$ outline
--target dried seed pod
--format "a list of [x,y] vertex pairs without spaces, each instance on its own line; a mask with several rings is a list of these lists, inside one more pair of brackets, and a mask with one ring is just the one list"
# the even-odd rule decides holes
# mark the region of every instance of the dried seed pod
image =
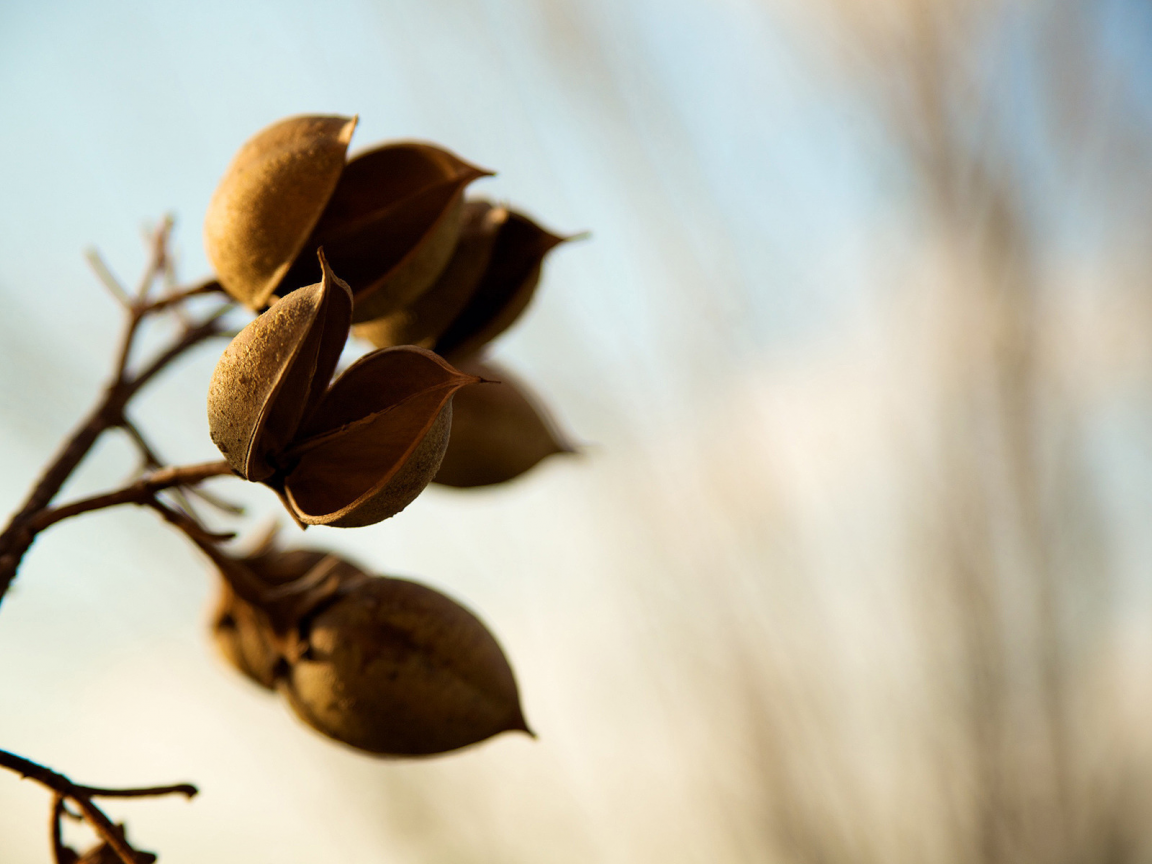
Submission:
[[274,689],[278,665],[281,658],[269,619],[257,609],[237,596],[227,582],[222,582],[220,595],[211,623],[214,640],[220,652],[229,663],[248,678],[266,689]]
[[[467,203],[459,241],[454,257],[435,284],[411,304],[392,313],[357,325],[355,333],[380,348],[400,344],[422,344],[451,359],[467,358],[511,326],[528,305],[537,287],[544,256],[566,239],[546,231],[525,215],[480,200]],[[363,320],[358,308],[356,321]]]
[[351,298],[347,285],[333,275],[321,253],[322,283],[295,291],[242,330],[225,351],[213,374],[208,401],[210,435],[237,473],[249,480],[264,482],[280,493],[298,523],[354,527],[375,523],[402,510],[431,482],[446,448],[451,425],[450,399],[459,388],[480,379],[460,373],[433,352],[408,345],[364,355],[327,388],[350,328]]
[[433,350],[448,358],[463,358],[475,353],[484,345],[505,331],[522,313],[532,298],[539,281],[542,262],[547,253],[566,239],[546,231],[526,216],[512,211],[501,225],[489,263],[483,278],[466,305],[437,339]]
[[[306,549],[278,550],[270,537],[266,547],[247,558],[222,560],[220,593],[212,619],[214,640],[225,659],[248,678],[267,689],[273,689],[289,657],[294,656],[294,638],[291,634],[318,606],[368,576],[356,566],[329,553]],[[236,592],[237,576],[247,599]]]
[[504,654],[485,626],[466,609],[430,588],[405,580],[377,577],[365,581],[315,616],[307,629],[307,649],[277,684],[302,720],[324,734],[356,748],[385,755],[427,755],[461,748],[507,730],[528,730],[521,711],[517,686]]
[[482,386],[467,388],[454,397],[452,437],[434,482],[455,487],[477,487],[505,482],[521,475],[551,454],[574,452],[543,409],[523,385],[501,368],[489,363],[473,360],[460,364],[460,370],[486,379]]
[[345,164],[345,156],[357,119],[332,116],[304,116],[285,119],[259,132],[243,146],[232,161],[211,200],[205,222],[206,252],[224,287],[233,297],[254,309],[262,308],[302,249],[337,186]]
[[209,390],[208,407],[210,435],[233,469],[247,480],[262,481],[277,471],[276,456],[291,443],[300,425],[316,407],[323,396],[347,338],[350,326],[352,297],[346,283],[334,276],[321,255],[323,277],[320,283],[293,293],[246,326],[226,348],[214,371]]
[[390,314],[353,326],[354,334],[381,348],[410,344],[431,348],[437,339],[465,307],[481,281],[490,263],[500,229],[509,217],[509,210],[483,201],[469,201],[464,204],[458,240],[451,259],[434,284],[409,305]]
[[458,389],[480,379],[459,372],[434,353],[410,345],[366,354],[338,378],[286,456],[293,466],[284,481],[285,496],[294,514],[302,523],[352,527],[372,524],[397,513],[411,502],[435,475],[448,442],[451,420],[451,399]]
[[[453,253],[459,234],[465,187],[479,177],[491,173],[470,164],[444,149],[419,142],[402,142],[373,149],[349,161],[327,207],[304,249],[324,246],[333,265],[351,285],[355,299],[355,321],[363,321],[389,314],[413,301],[434,283]],[[284,280],[280,294],[317,279],[314,259],[303,255]]]

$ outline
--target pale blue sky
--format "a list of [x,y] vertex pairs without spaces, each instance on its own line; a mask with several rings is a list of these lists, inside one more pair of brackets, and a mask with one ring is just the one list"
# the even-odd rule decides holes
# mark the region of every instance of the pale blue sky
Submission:
[[[890,489],[868,472],[902,458],[876,421],[883,409],[917,410],[883,359],[900,322],[918,322],[891,283],[908,278],[920,237],[909,174],[858,82],[827,61],[844,47],[774,4],[743,0],[549,0],[93,2],[0,1],[0,394],[0,504],[9,510],[101,385],[120,315],[83,264],[82,249],[94,245],[126,281],[143,262],[140,225],[172,211],[183,278],[207,275],[199,225],[216,181],[241,141],[271,121],[295,113],[359,113],[353,149],[391,138],[429,138],[498,173],[472,191],[513,203],[557,231],[593,235],[554,254],[535,305],[495,353],[535,387],[576,439],[590,445],[585,459],[551,463],[508,489],[468,497],[434,490],[393,522],[358,532],[309,531],[306,542],[339,546],[383,571],[424,579],[463,598],[494,626],[518,669],[537,743],[506,739],[441,763],[399,767],[359,759],[301,732],[282,708],[224,673],[201,634],[210,586],[200,559],[146,512],[104,514],[61,526],[41,538],[0,621],[0,743],[96,784],[201,780],[206,794],[195,805],[147,804],[115,811],[167,862],[262,860],[376,862],[386,848],[400,861],[432,861],[411,823],[449,819],[477,853],[469,860],[446,838],[438,848],[448,861],[725,861],[691,831],[707,832],[689,798],[664,800],[690,778],[670,722],[695,722],[660,697],[661,663],[635,648],[682,599],[661,569],[692,565],[701,582],[760,571],[765,513],[796,519],[816,551],[853,569],[851,532],[866,537],[885,521]],[[1114,141],[1148,121],[1147,22],[1129,2],[1104,3],[1106,52],[1122,71],[1088,137],[1096,155],[1072,172],[1043,147],[1024,43],[990,68],[1007,74],[999,103],[1014,145],[1032,151],[1034,207],[1050,208],[1055,268],[1090,272],[1110,242],[1137,261],[1147,234],[1135,190],[1101,167]],[[1149,550],[1138,520],[1148,512],[1150,455],[1140,436],[1147,375],[1136,370],[1106,394],[1095,470],[1111,490],[1121,567],[1147,581]],[[204,419],[204,389],[215,355],[206,350],[143,398],[137,414],[172,462],[214,458]],[[45,861],[42,795],[0,776],[0,851],[4,864]],[[133,467],[129,448],[114,438],[81,473],[71,491],[114,487]],[[261,517],[277,514],[278,504],[258,489],[236,491]],[[850,620],[865,588],[841,579],[840,602]],[[553,838],[564,854],[548,860],[533,853]],[[644,573],[641,602],[619,586]]]

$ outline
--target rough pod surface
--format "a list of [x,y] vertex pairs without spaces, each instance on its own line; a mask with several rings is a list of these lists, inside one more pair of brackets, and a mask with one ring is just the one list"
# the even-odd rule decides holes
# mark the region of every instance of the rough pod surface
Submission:
[[413,301],[433,284],[452,256],[460,233],[465,187],[488,172],[437,146],[421,142],[396,142],[372,149],[346,161],[346,153],[357,119],[331,116],[300,116],[277,122],[246,142],[227,169],[211,201],[205,224],[205,247],[225,291],[255,310],[263,308],[275,294],[284,296],[321,278],[314,254],[324,246],[334,267],[347,280],[355,297],[355,320],[366,320],[390,313]]
[[292,293],[245,327],[221,355],[209,388],[208,410],[210,435],[235,472],[246,479],[264,483],[279,492],[297,522],[350,527],[374,523],[395,514],[413,500],[436,474],[447,445],[451,423],[451,398],[458,389],[480,378],[463,374],[429,350],[407,346],[373,352],[359,359],[328,386],[350,329],[352,299],[348,285],[334,275],[321,253],[322,281]]
[[205,249],[222,285],[234,297],[254,309],[262,308],[299,254],[335,190],[344,168],[346,153],[357,119],[337,116],[302,116],[285,119],[262,130],[245,143],[228,167],[209,204],[205,222]]
[[505,655],[485,625],[463,606],[433,589],[411,581],[372,575],[337,555],[313,550],[278,550],[272,545],[247,559],[221,559],[222,592],[211,624],[219,649],[236,669],[263,688],[280,690],[303,721],[325,735],[357,749],[389,756],[427,755],[457,749],[509,730],[526,730],[516,682]]
[[516,681],[500,647],[484,625],[470,611],[428,587],[404,580],[376,577],[361,584],[309,622],[306,651],[277,683],[300,718],[326,735],[359,749],[386,755],[424,755],[454,750],[510,730],[528,731],[521,709]]

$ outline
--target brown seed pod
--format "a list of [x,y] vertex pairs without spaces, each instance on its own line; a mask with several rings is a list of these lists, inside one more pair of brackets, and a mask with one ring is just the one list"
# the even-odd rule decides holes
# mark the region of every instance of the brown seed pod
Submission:
[[460,488],[484,486],[502,483],[520,476],[550,455],[575,452],[537,401],[524,386],[500,367],[473,359],[459,365],[460,370],[486,379],[482,385],[465,389],[454,397],[452,436],[434,482]]
[[227,292],[253,309],[262,308],[301,251],[336,187],[344,168],[346,151],[356,124],[356,118],[332,116],[303,116],[285,119],[257,133],[238,151],[211,199],[205,221],[205,242],[207,254]]
[[[304,249],[325,248],[333,265],[351,285],[355,299],[355,321],[362,321],[386,315],[410,303],[433,284],[450,259],[459,237],[464,188],[477,178],[491,173],[470,164],[445,149],[419,142],[400,142],[371,150],[350,160],[328,206]],[[312,256],[302,256],[283,281],[282,293],[316,280],[317,274]]]
[[224,352],[213,374],[208,401],[210,435],[236,472],[247,479],[265,483],[280,493],[297,522],[348,527],[372,524],[397,513],[411,502],[435,475],[448,442],[451,423],[450,399],[458,389],[480,379],[459,372],[432,352],[409,345],[380,351],[362,357],[327,387],[350,328],[351,296],[346,284],[334,276],[321,253],[322,282],[292,293],[243,329]]
[[[437,282],[415,301],[393,313],[357,326],[355,333],[378,347],[409,343],[426,345],[443,356],[458,359],[468,357],[511,326],[528,305],[539,282],[541,266],[546,254],[566,239],[545,230],[525,215],[481,201],[467,203],[457,252]],[[363,320],[358,309],[356,321]]]
[[367,354],[339,377],[287,456],[294,466],[284,480],[285,495],[294,514],[302,523],[356,527],[381,521],[404,509],[435,476],[450,438],[452,397],[458,389],[480,379],[460,373],[432,352],[408,345]]
[[566,239],[550,233],[522,214],[512,212],[500,230],[488,269],[469,302],[452,323],[437,339],[434,350],[445,356],[464,357],[474,353],[506,330],[520,316],[531,300],[539,281],[542,263],[548,252]]
[[348,144],[356,124],[356,118],[305,116],[281,121],[258,133],[243,146],[226,172],[211,201],[205,221],[206,250],[226,291],[253,309],[263,308],[273,293],[283,296],[321,279],[314,257],[316,249],[324,245],[334,266],[351,285],[356,298],[356,321],[387,315],[413,301],[435,281],[451,257],[458,238],[465,186],[488,173],[441,148],[420,142],[401,142],[380,147],[345,161]]
[[[244,675],[266,689],[273,689],[288,659],[295,656],[298,639],[293,635],[299,623],[323,603],[367,577],[358,567],[329,553],[305,549],[281,550],[274,547],[274,537],[269,537],[265,548],[244,559],[221,559],[220,593],[211,623],[215,642],[225,659]],[[245,597],[237,592],[239,586]]]
[[208,408],[210,435],[233,469],[247,480],[262,481],[276,473],[275,456],[288,446],[304,418],[314,410],[325,392],[349,333],[352,299],[347,284],[335,277],[321,255],[324,272],[321,282],[293,293],[246,326],[228,345],[214,371],[209,387]]
[[301,719],[322,733],[358,749],[386,755],[427,755],[461,748],[507,730],[527,731],[513,674],[500,647],[484,625],[468,610],[430,588],[404,580],[376,577],[362,583],[311,619],[306,636],[307,648],[277,684]]
[[464,308],[480,283],[490,263],[500,229],[507,220],[510,211],[483,201],[469,201],[464,204],[458,240],[451,259],[434,284],[410,304],[390,314],[353,326],[354,334],[381,348],[409,344],[431,348],[437,339]]
[[271,624],[266,615],[237,596],[227,582],[222,582],[220,595],[211,623],[213,638],[222,656],[235,668],[248,678],[266,689],[274,689],[277,668],[281,655],[275,641]]

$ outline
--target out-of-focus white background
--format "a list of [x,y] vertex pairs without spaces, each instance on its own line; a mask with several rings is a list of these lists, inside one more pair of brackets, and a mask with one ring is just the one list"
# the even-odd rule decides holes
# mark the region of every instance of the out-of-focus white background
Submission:
[[[100,512],[42,534],[0,610],[0,745],[96,785],[197,781],[200,798],[112,803],[135,841],[171,862],[1053,862],[1149,861],[1152,502],[1152,13],[1132,0],[624,0],[488,0],[142,3],[5,1],[0,7],[0,503],[11,511],[102,385],[120,327],[119,311],[83,263],[90,245],[129,283],[144,263],[141,229],[171,211],[182,277],[207,276],[199,225],[215,184],[238,145],[267,123],[294,113],[359,113],[354,149],[388,138],[430,139],[500,173],[472,192],[511,202],[559,233],[592,232],[551,256],[536,302],[494,353],[532,385],[583,449],[581,458],[553,459],[506,488],[465,493],[433,488],[393,521],[357,531],[287,529],[290,539],[341,550],[377,571],[424,580],[469,604],[497,633],[515,666],[536,740],[509,735],[443,759],[403,763],[369,759],[326,742],[224,667],[204,635],[214,580],[200,556],[146,511]],[[143,394],[133,414],[172,463],[215,459],[203,412],[217,345],[194,355]],[[0,862],[47,862],[48,794],[31,784],[0,776]],[[135,467],[130,445],[111,433],[64,493],[71,496],[118,486]],[[280,514],[271,494],[222,481],[214,488],[250,506],[252,528]]]

